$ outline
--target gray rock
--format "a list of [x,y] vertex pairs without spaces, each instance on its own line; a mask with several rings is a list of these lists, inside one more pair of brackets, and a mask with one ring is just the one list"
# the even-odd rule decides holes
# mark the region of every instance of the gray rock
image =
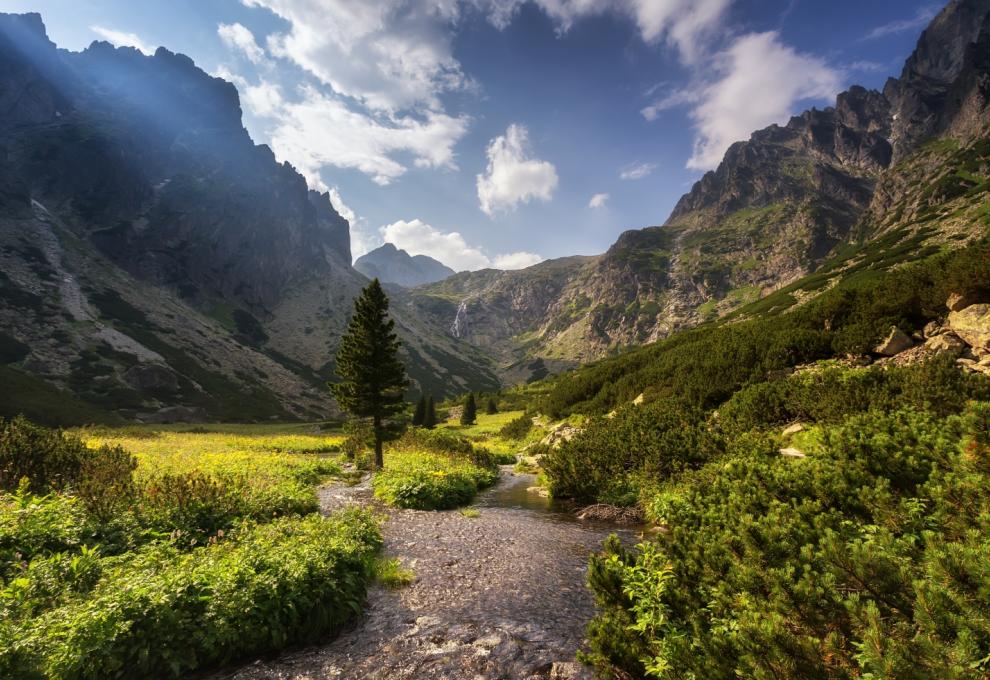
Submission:
[[178,381],[175,373],[166,366],[159,364],[139,364],[131,367],[124,374],[125,381],[132,387],[140,391],[147,391],[173,393],[178,389]]
[[550,680],[593,680],[594,676],[593,672],[585,666],[577,662],[554,662],[551,668],[549,676]]
[[886,356],[894,356],[914,346],[914,341],[902,331],[896,327],[892,327],[887,337],[873,350],[877,353]]
[[942,333],[942,325],[936,321],[932,321],[925,325],[923,331],[923,335],[926,339],[934,337]]
[[935,353],[941,353],[948,352],[961,354],[966,348],[966,344],[959,337],[952,333],[946,333],[941,335],[937,335],[928,339],[925,344],[926,349]]

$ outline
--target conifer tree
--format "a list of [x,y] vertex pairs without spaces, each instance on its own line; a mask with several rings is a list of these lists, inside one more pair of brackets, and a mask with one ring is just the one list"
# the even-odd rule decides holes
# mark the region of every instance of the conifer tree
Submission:
[[427,405],[426,396],[422,395],[418,401],[415,408],[412,419],[412,426],[423,426],[426,418],[426,413]]
[[493,415],[498,413],[498,409],[497,404],[494,398],[489,398],[487,404],[486,411],[488,415]]
[[461,425],[473,425],[476,421],[477,411],[477,407],[474,395],[473,393],[469,393],[465,401],[460,421]]
[[437,418],[434,399],[432,395],[427,398],[425,415],[423,425],[425,428],[432,429],[437,425]]
[[394,331],[394,321],[388,317],[388,299],[377,278],[366,287],[355,301],[354,310],[336,356],[336,369],[341,382],[331,385],[331,390],[342,408],[357,417],[369,419],[373,429],[375,449],[375,466],[380,470],[383,466],[382,444],[391,435],[387,420],[405,409],[403,394],[408,384],[404,367],[398,356],[399,342]]

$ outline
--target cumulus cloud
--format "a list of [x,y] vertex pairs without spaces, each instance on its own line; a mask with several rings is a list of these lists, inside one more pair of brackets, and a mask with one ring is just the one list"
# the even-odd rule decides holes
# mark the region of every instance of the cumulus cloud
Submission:
[[505,134],[492,139],[487,148],[487,168],[485,173],[477,175],[476,181],[481,210],[492,218],[496,213],[514,210],[518,204],[535,200],[550,201],[558,183],[556,168],[550,162],[532,158],[527,127],[517,124],[511,124]]
[[147,44],[137,35],[133,33],[116,30],[97,25],[92,25],[90,30],[108,42],[118,47],[133,47],[145,54],[149,55],[154,53],[155,49]]
[[[642,39],[647,42],[665,41],[675,46],[685,62],[693,62],[699,55],[706,36],[719,27],[732,0],[531,0],[556,22],[559,32],[564,33],[580,20],[590,16],[611,13],[628,17],[635,23]],[[486,12],[489,20],[496,27],[501,29],[508,26],[519,9],[528,0],[473,0],[473,4]]]
[[627,166],[620,171],[619,179],[626,180],[637,180],[642,179],[650,175],[657,167],[655,163],[637,163]]
[[437,96],[442,92],[462,89],[470,85],[452,51],[453,26],[459,16],[459,4],[454,0],[305,0],[241,0],[248,6],[265,8],[289,22],[289,31],[270,35],[267,46],[272,54],[290,60],[341,94],[356,99],[372,109],[391,112],[424,106],[436,110],[442,108]]
[[353,110],[338,97],[321,92],[311,87],[301,87],[298,99],[286,100],[276,85],[263,81],[257,85],[242,86],[245,104],[252,113],[272,119],[271,146],[277,157],[294,165],[315,188],[321,187],[320,171],[327,166],[355,169],[370,176],[377,184],[387,185],[408,171],[407,156],[414,166],[424,168],[456,168],[453,148],[468,129],[467,117],[453,117],[440,112],[427,112],[421,116],[376,116]]
[[866,40],[871,40],[885,37],[889,35],[902,33],[908,31],[915,31],[920,28],[927,26],[930,21],[938,14],[939,7],[933,5],[919,8],[914,17],[892,21],[886,24],[877,27],[870,31],[864,38]]
[[588,207],[594,209],[598,209],[606,207],[607,202],[610,197],[608,193],[595,193],[588,202]]
[[259,64],[265,61],[265,53],[256,40],[252,32],[240,23],[226,24],[220,23],[217,32],[222,42],[230,49],[241,53],[250,61],[255,64]]
[[833,98],[841,88],[841,74],[817,57],[800,53],[782,43],[777,31],[743,35],[716,59],[716,79],[702,89],[699,102],[692,112],[697,131],[694,152],[686,165],[692,170],[707,170],[716,167],[731,144],[748,138],[751,133],[772,123],[784,122],[799,101]]
[[521,252],[500,255],[490,258],[480,249],[469,245],[459,232],[443,232],[417,218],[409,221],[401,220],[380,228],[380,234],[384,241],[391,243],[413,255],[426,255],[436,259],[458,271],[483,269],[493,267],[501,269],[520,269],[540,262],[543,258],[533,253]]

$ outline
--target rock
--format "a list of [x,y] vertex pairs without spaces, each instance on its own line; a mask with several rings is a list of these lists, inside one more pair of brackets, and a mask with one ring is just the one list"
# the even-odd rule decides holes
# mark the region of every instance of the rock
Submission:
[[798,433],[802,432],[806,429],[805,425],[799,422],[791,425],[786,428],[782,433],[783,436],[791,436]]
[[632,403],[635,405],[642,405],[645,401],[645,394],[641,393],[634,399]]
[[583,520],[604,521],[622,524],[638,524],[644,522],[644,513],[639,507],[622,507],[604,504],[596,504],[584,508],[577,512],[577,518]]
[[790,447],[786,448],[782,448],[779,452],[782,457],[796,458],[806,458],[806,454],[802,451],[796,448]]
[[925,344],[926,349],[937,354],[946,352],[957,353],[961,354],[966,349],[967,345],[959,337],[952,333],[945,333],[945,334],[933,336],[928,339]]
[[581,429],[565,423],[563,423],[551,429],[541,442],[553,448],[559,448],[564,442],[569,441],[581,431]]
[[124,374],[125,381],[132,387],[140,391],[150,391],[156,393],[175,393],[178,389],[178,381],[175,373],[166,366],[159,364],[137,364],[128,369]]
[[942,326],[939,322],[935,321],[931,321],[925,325],[923,331],[923,335],[926,339],[934,337],[942,333]]
[[949,314],[948,325],[951,330],[978,353],[990,352],[990,304],[974,304]]
[[960,311],[976,303],[978,301],[970,294],[966,294],[954,293],[949,295],[946,305],[950,312],[955,312]]
[[527,492],[532,493],[544,497],[549,497],[549,491],[545,487],[537,486],[532,486],[527,488]]
[[592,680],[595,676],[591,670],[578,662],[554,662],[550,670],[549,680]]
[[879,344],[873,351],[879,354],[890,357],[900,353],[914,346],[914,341],[906,334],[896,327],[891,327],[890,332],[884,341]]

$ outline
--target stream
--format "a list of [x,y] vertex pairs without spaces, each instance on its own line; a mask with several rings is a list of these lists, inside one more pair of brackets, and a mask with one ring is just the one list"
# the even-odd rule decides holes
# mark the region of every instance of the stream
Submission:
[[367,481],[354,487],[330,486],[319,491],[325,513],[349,504],[374,505],[389,515],[383,527],[386,555],[398,558],[416,574],[415,582],[397,591],[373,586],[364,612],[350,628],[324,646],[303,649],[253,663],[213,677],[229,680],[353,678],[534,679],[591,679],[592,674],[573,660],[583,641],[586,623],[595,615],[594,599],[584,584],[588,557],[612,531],[631,543],[639,538],[639,530],[607,524],[585,522],[528,489],[536,483],[533,475],[511,473],[511,467],[503,467],[497,485],[479,495],[473,506],[481,515],[470,519],[455,511],[438,512],[389,509],[374,503]]

